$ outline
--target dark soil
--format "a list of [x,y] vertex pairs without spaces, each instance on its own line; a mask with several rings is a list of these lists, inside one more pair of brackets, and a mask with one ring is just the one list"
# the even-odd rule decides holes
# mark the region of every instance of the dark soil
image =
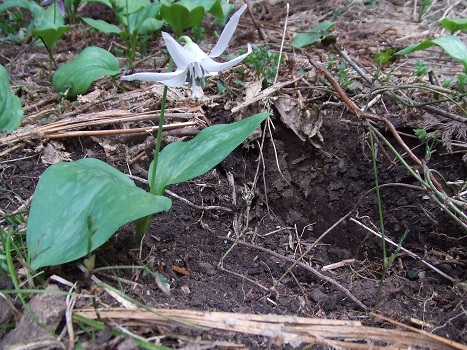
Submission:
[[[400,253],[384,277],[379,303],[375,306],[382,270],[381,240],[356,224],[351,218],[380,231],[368,128],[349,111],[320,74],[316,74],[303,54],[286,45],[287,59],[280,71],[279,81],[292,80],[300,69],[307,71],[308,86],[301,80],[278,91],[271,100],[264,100],[234,114],[228,110],[244,100],[242,94],[217,96],[211,85],[206,89],[207,99],[199,103],[211,124],[228,123],[264,110],[269,105],[273,112],[271,129],[263,126],[264,144],[261,152],[261,137],[247,141],[210,172],[192,181],[171,187],[171,191],[199,206],[221,206],[232,210],[201,210],[175,198],[170,213],[156,215],[140,251],[133,249],[134,228],[131,224],[121,228],[109,242],[95,252],[97,267],[145,265],[161,273],[170,285],[170,295],[163,294],[152,275],[144,275],[135,269],[121,269],[115,274],[138,285],[123,284],[124,292],[149,307],[265,314],[271,313],[334,319],[349,319],[371,324],[372,320],[356,301],[394,320],[410,325],[417,319],[432,325],[421,328],[438,335],[462,343],[467,344],[466,282],[467,274],[467,233],[427,197],[426,193],[413,187],[419,185],[382,142],[377,142],[377,163],[386,235],[397,243],[408,229],[403,247],[435,265],[455,281],[448,280],[405,253]],[[352,58],[374,72],[374,54],[389,47],[402,48],[421,38],[405,39],[409,31],[421,32],[424,24],[412,21],[410,2],[384,1],[372,6],[336,1],[290,1],[289,30],[308,29],[322,19],[334,20],[338,47],[342,47]],[[2,63],[8,67],[13,87],[20,91],[26,110],[25,119],[49,107],[57,117],[78,107],[67,101],[57,102],[48,79],[45,51],[40,47],[2,43]],[[5,152],[0,161],[0,213],[12,213],[33,194],[39,177],[46,168],[41,159],[42,151],[49,141],[36,139],[11,152]],[[240,34],[230,47],[232,52],[250,42],[269,45],[273,51],[278,51],[285,12],[283,3],[262,2],[252,6],[253,14],[268,38],[261,42],[247,14],[241,21]],[[445,126],[447,121],[424,110],[404,107],[391,97],[384,97],[371,109],[374,113],[391,121],[417,157],[424,158],[424,144],[414,137],[412,129],[423,126],[429,115]],[[73,160],[91,156],[102,159],[124,172],[143,177],[149,163],[147,157],[130,166],[125,155],[111,156],[102,146],[103,136],[58,139]],[[323,118],[318,134],[304,142],[284,123],[273,99],[280,96],[303,102],[301,113]],[[440,172],[447,183],[463,182],[467,176],[462,154],[439,141],[427,166]],[[120,39],[89,32],[80,23],[68,34],[58,48],[57,62],[65,62],[90,43],[107,48]],[[45,276],[56,274],[86,290],[93,288],[73,262],[59,268],[45,269]],[[266,348],[272,346],[266,338],[201,332],[202,339],[233,339],[249,348]],[[348,68],[349,78],[354,81],[344,89],[359,107],[365,105],[369,85]],[[299,266],[287,271],[292,264],[276,254],[306,263],[348,289],[356,297],[353,301],[338,288]],[[306,51],[326,65],[331,54],[342,60],[335,48],[313,46]],[[404,151],[383,123],[376,123],[378,128],[400,153]],[[149,56],[161,57],[159,37],[149,43]],[[357,259],[352,263],[323,273],[321,267],[349,259]],[[344,220],[331,229],[312,250],[301,256],[319,237],[345,216]],[[122,145],[123,152],[146,142],[143,138]],[[101,90],[116,91],[110,81],[102,80],[98,83]],[[158,101],[145,102],[143,110],[158,110]],[[198,105],[192,101],[168,101],[171,106]],[[172,337],[186,335],[194,338],[199,334],[178,330]],[[445,190],[452,195],[459,192],[459,187],[447,184]],[[118,285],[109,275],[96,275],[109,284]],[[86,112],[103,110],[103,105],[88,105]],[[222,73],[225,80],[232,82],[236,73]],[[392,77],[402,83],[407,78],[404,72]],[[122,144],[120,137],[108,137],[111,144]],[[6,278],[2,277],[3,289],[13,288]],[[252,204],[248,206],[244,196],[252,193]],[[405,158],[415,170],[422,171],[409,158]],[[78,301],[77,307],[88,305],[88,300]],[[102,295],[102,303],[116,303]],[[176,347],[191,342],[183,338]],[[333,18],[336,9],[343,13],[337,18]],[[0,152],[14,146],[3,144]],[[337,69],[330,72],[338,79]],[[146,61],[136,67],[143,70]],[[389,255],[395,247],[387,246]],[[248,79],[256,79],[252,71]]]

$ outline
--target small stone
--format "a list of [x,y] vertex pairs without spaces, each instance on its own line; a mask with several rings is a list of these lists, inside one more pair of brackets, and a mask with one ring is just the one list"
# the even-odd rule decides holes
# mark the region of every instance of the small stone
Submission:
[[45,330],[43,324],[49,329],[55,331],[60,323],[63,319],[66,305],[65,300],[65,296],[54,293],[60,290],[56,285],[49,285],[45,293],[34,295],[28,304],[31,311],[43,325],[38,324],[36,320],[31,319],[27,312],[24,312],[17,323],[15,328],[4,337],[0,342],[0,349],[6,349],[13,345],[23,344],[25,349],[29,344],[41,342],[42,343],[47,342],[48,346],[53,347],[57,341],[54,337]]
[[186,285],[182,285],[180,288],[183,294],[188,295],[192,292],[191,291],[190,288]]

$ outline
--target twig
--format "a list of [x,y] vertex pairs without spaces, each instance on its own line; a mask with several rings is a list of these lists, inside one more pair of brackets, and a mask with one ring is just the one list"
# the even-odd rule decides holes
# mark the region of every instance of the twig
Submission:
[[277,82],[281,60],[282,53],[285,39],[287,28],[289,13],[289,3],[287,3],[286,6],[286,19],[285,19],[283,32],[281,44],[279,52],[279,56],[277,64],[275,77],[273,83],[274,84],[278,83]]
[[[106,111],[89,113],[78,116],[66,118],[53,123],[36,127],[32,129],[24,128],[20,129],[9,135],[0,139],[0,145],[7,145],[18,142],[24,141],[35,138],[47,138],[60,135],[60,132],[64,133],[68,130],[74,130],[86,127],[101,125],[115,124],[125,122],[131,122],[158,119],[160,114],[156,113],[143,113],[135,114],[122,110],[108,110]],[[192,119],[197,117],[197,113],[185,113],[167,113],[168,118],[187,120]],[[129,132],[145,132],[152,127],[146,127],[137,129],[111,130],[115,133],[125,133],[126,130],[136,130]],[[183,126],[183,123],[176,123],[175,125]],[[87,135],[97,131],[88,131]],[[100,130],[96,132],[102,132],[105,130]],[[84,136],[76,134],[74,136]],[[71,131],[76,133],[79,131]],[[189,126],[189,123],[184,126]],[[110,133],[110,130],[105,131]]]
[[302,51],[307,57],[310,63],[316,68],[318,72],[325,76],[328,81],[333,87],[339,95],[351,112],[358,118],[360,118],[362,112],[358,106],[351,100],[340,86],[326,69],[312,58],[310,54],[303,50]]
[[223,271],[231,274],[249,282],[253,284],[267,292],[271,291],[266,287],[255,281],[239,273],[229,270],[225,268],[221,265],[219,265],[218,268]]
[[[102,281],[93,274],[91,276],[91,280],[98,285],[101,285],[104,290],[112,297],[123,306],[128,309],[136,309],[137,307],[136,305],[127,299],[126,299],[122,297],[117,293],[103,284]],[[83,273],[87,273],[87,270],[84,266],[80,264],[78,267]]]
[[[377,120],[383,122],[389,130],[390,130],[394,137],[400,145],[415,162],[415,163],[421,167],[423,167],[423,163],[411,150],[405,143],[402,139],[392,123],[385,118],[380,117],[374,114],[367,112],[363,113],[354,102],[350,99],[328,71],[319,64],[313,60],[309,54],[305,52],[311,64],[324,75],[334,88],[349,109],[358,119],[363,116],[368,119]],[[442,188],[438,181],[432,176],[432,181],[441,192]],[[373,129],[377,133],[379,137],[383,137],[380,132],[370,124],[366,125]],[[383,141],[388,141],[383,138]]]
[[[406,249],[402,247],[399,248],[406,253],[413,258],[414,258],[420,261],[428,267],[442,276],[454,283],[456,280],[452,277],[446,274],[419,256]],[[375,231],[359,221],[353,218],[350,218],[350,220],[366,230],[380,238],[382,238],[381,234]],[[399,245],[390,239],[386,237],[384,237],[385,241],[392,245],[396,247],[400,246]]]
[[292,84],[301,79],[300,77],[295,79],[286,81],[284,82],[277,83],[267,88],[254,97],[248,100],[243,102],[239,105],[231,109],[231,113],[235,113],[244,108],[256,102],[260,101],[264,99],[270,95],[284,87]]
[[[342,217],[329,228],[310,245],[306,250],[288,269],[279,279],[277,282],[278,283],[298,264],[299,260],[301,260],[307,255],[311,252],[311,251],[317,244],[322,239],[336,227],[341,223],[345,221],[360,205],[364,198],[369,194],[375,190],[375,186],[373,188],[367,191],[362,195],[361,195],[352,209],[346,214]],[[405,184],[395,183],[388,184],[384,184],[379,186],[380,189],[387,187],[404,187],[419,190],[425,190],[425,188],[417,186]]]
[[[191,207],[200,210],[218,210],[226,212],[233,212],[233,210],[229,208],[221,206],[202,206],[195,204],[188,200],[166,189],[165,193],[170,196],[185,203],[186,204]],[[127,174],[128,177],[139,182],[144,184],[148,184],[148,180],[147,180],[143,178],[132,175]]]
[[[152,127],[145,127],[129,129],[103,130],[94,130],[76,131],[72,131],[60,133],[56,133],[48,135],[44,135],[44,138],[52,139],[56,139],[70,137],[95,136],[119,135],[123,135],[139,133],[151,133],[156,131],[160,128],[157,125]],[[179,123],[164,125],[162,129],[165,130],[169,130],[198,125],[194,122],[187,122],[185,123]]]
[[[292,262],[297,265],[307,270],[312,273],[319,278],[326,281],[334,286],[341,291],[361,308],[364,310],[367,310],[367,306],[360,301],[346,288],[341,285],[333,279],[319,272],[315,269],[308,265],[304,263],[289,257],[280,254],[266,248],[242,241],[237,242],[237,243],[248,247],[252,249],[256,249],[286,261]],[[235,239],[229,237],[219,236],[219,238],[232,241],[235,241]]]
[[194,208],[200,210],[218,210],[228,212],[233,212],[233,210],[229,208],[221,206],[203,206],[197,205],[182,197],[166,189],[165,193],[166,193],[170,196],[177,199]]
[[266,37],[262,29],[256,20],[251,10],[250,5],[247,0],[244,0],[245,4],[247,4],[247,8],[250,16],[252,20],[254,25],[257,30],[260,40],[264,41],[265,39],[266,41]]
[[[371,83],[379,83],[370,76],[363,71],[357,64],[345,51],[340,49],[335,45],[333,47],[354,69],[366,82]],[[429,105],[425,105],[423,106],[419,106],[431,112],[450,119],[465,123],[467,122],[467,118],[457,114],[437,108],[437,107]],[[392,97],[398,100],[407,105],[413,105],[413,102],[408,99],[401,96],[396,95],[392,90],[384,90],[383,93]],[[378,89],[382,87],[378,87]],[[447,93],[448,91],[444,91]]]

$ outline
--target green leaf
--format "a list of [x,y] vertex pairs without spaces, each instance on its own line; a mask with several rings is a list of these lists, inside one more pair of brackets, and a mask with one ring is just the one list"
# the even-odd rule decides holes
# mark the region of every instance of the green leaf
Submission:
[[[155,193],[162,194],[168,185],[179,183],[192,179],[205,173],[218,164],[248,137],[271,113],[260,113],[237,122],[229,124],[215,125],[202,130],[196,137],[189,141],[185,142],[175,142],[170,144],[163,149],[159,155],[158,168],[156,176]],[[151,163],[149,174],[149,178],[151,178],[153,164]]]
[[34,18],[36,18],[40,17],[43,13],[45,11],[43,7],[36,3],[36,2],[28,0],[5,0],[0,6],[0,13],[4,11],[13,7],[20,7],[26,9],[31,12]]
[[20,7],[28,10],[33,14],[34,18],[30,26],[32,29],[32,36],[35,38],[41,38],[48,49],[53,50],[53,47],[63,34],[69,31],[70,27],[68,25],[64,25],[64,18],[60,13],[58,7],[55,2],[52,5],[45,9],[33,1],[17,0],[6,0],[0,7],[0,12],[1,12],[12,7]]
[[39,16],[34,18],[33,24],[32,36],[35,38],[40,38],[49,51],[53,51],[55,44],[58,42],[62,35],[70,30],[70,26],[64,24],[64,18],[61,14],[55,2],[50,6]]
[[0,64],[0,129],[9,132],[14,131],[20,125],[23,114],[22,106],[22,102],[20,98],[13,94],[10,88],[9,81],[9,77],[7,72],[5,68]]
[[164,3],[160,9],[160,17],[168,24],[174,29],[176,36],[179,36],[186,28],[190,28],[199,26],[204,18],[205,12],[204,8],[202,6],[198,6],[191,9],[191,10],[184,6],[177,3],[168,5]]
[[136,35],[139,34],[139,29],[147,19],[155,18],[155,17],[159,12],[161,7],[160,3],[149,3],[149,4],[141,8],[135,12],[128,15],[128,20],[129,30],[132,35]]
[[91,46],[86,48],[80,53],[76,59],[59,67],[53,77],[53,86],[55,91],[63,93],[68,90],[67,96],[72,97],[85,93],[94,81],[104,76],[112,76],[119,73],[119,67],[118,60],[110,52],[97,47]]
[[111,1],[109,0],[80,0],[83,2],[95,2],[103,4],[107,6],[112,9],[113,9],[113,6]]
[[462,18],[454,19],[446,18],[442,20],[441,25],[444,28],[450,31],[451,33],[452,34],[460,30],[467,30],[467,18]]
[[323,21],[314,27],[310,30],[306,32],[296,34],[292,40],[292,44],[294,47],[301,48],[312,44],[325,37],[328,30],[330,30],[335,24],[329,21]]
[[427,40],[417,44],[408,47],[400,51],[396,52],[397,56],[409,54],[415,51],[423,50],[428,48],[434,45],[438,46],[445,50],[445,52],[453,58],[461,60],[464,66],[464,71],[467,71],[467,47],[458,37],[450,35],[445,36],[441,37],[431,40]]
[[147,35],[155,32],[161,29],[165,22],[161,20],[157,20],[156,18],[147,18],[142,24],[139,28],[138,33],[138,34],[143,35]]
[[216,1],[217,0],[181,0],[177,2],[177,4],[183,6],[190,11],[200,6],[203,7],[204,11],[207,12],[213,7]]
[[36,38],[41,38],[46,46],[48,48],[52,50],[63,34],[70,31],[70,26],[66,25],[59,26],[43,29],[36,29],[32,31],[32,36]]
[[40,16],[35,17],[33,22],[36,29],[40,29],[55,28],[64,25],[64,18],[61,14],[59,10],[58,6],[55,2],[45,9]]
[[106,163],[92,158],[86,158],[70,163],[63,162],[52,165],[44,172],[39,181],[32,200],[26,237],[31,267],[36,270],[41,267],[66,263],[83,257],[103,244],[123,225],[145,216],[163,211],[169,210],[171,206],[171,200],[165,197],[152,195],[137,186],[124,174]]
[[230,4],[227,0],[222,0],[220,1],[216,1],[216,2],[211,8],[209,11],[218,21],[221,25],[225,25],[228,19],[230,12],[232,12],[235,8],[234,4]]
[[104,33],[109,34],[116,34],[120,35],[125,32],[124,30],[113,24],[111,24],[103,20],[96,20],[92,18],[82,18],[83,21],[94,28]]
[[414,132],[417,137],[421,140],[425,139],[426,137],[427,139],[427,135],[428,135],[426,130],[424,129],[413,129]]
[[394,61],[394,50],[389,48],[378,53],[375,57],[375,62],[380,65],[391,63]]

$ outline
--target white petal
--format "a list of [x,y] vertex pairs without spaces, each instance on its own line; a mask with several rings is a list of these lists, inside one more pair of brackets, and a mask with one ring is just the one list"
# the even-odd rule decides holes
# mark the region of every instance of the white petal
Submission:
[[233,35],[238,25],[239,20],[241,15],[245,10],[248,6],[244,3],[237,12],[234,13],[225,27],[219,38],[217,43],[209,55],[211,57],[217,57],[221,55],[225,50]]
[[169,80],[163,81],[163,84],[170,87],[176,87],[183,86],[186,81],[187,77],[187,70],[182,70],[180,74]]
[[169,73],[137,73],[130,75],[126,76],[122,76],[120,79],[130,81],[136,80],[148,82],[161,82],[170,87],[181,86],[183,85],[186,79],[186,70],[179,70]]
[[246,53],[235,58],[229,61],[224,63],[220,63],[216,62],[210,58],[208,57],[203,60],[201,65],[204,69],[209,72],[217,72],[228,69],[240,62],[252,52],[252,49],[250,44],[248,44],[248,48],[247,53]]
[[167,48],[171,57],[179,69],[183,70],[190,64],[196,61],[196,57],[194,57],[189,53],[169,34],[165,32],[162,32],[162,36],[165,42]]

